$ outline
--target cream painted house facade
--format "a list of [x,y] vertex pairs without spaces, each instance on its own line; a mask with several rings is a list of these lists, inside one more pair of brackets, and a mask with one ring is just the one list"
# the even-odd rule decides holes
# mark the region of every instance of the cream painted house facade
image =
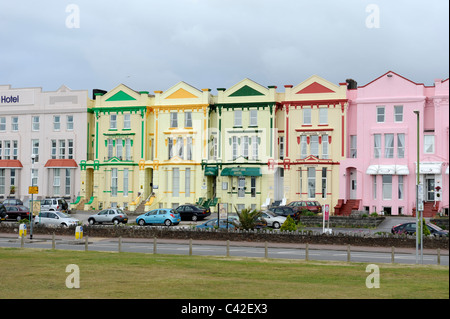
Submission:
[[277,122],[276,142],[279,150],[275,163],[275,194],[274,199],[288,203],[292,201],[304,200],[312,200],[317,201],[322,205],[329,205],[330,212],[333,212],[339,197],[339,164],[346,156],[346,112],[348,105],[346,94],[347,88],[347,83],[335,84],[315,75],[295,86],[285,84],[285,93],[276,114]]

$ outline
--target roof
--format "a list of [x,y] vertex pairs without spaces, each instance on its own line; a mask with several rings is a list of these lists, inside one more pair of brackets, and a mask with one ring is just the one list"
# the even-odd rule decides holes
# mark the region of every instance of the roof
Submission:
[[22,168],[23,166],[20,161],[21,160],[0,160],[0,168]]
[[61,168],[74,168],[79,167],[74,159],[51,159],[47,161],[44,167]]

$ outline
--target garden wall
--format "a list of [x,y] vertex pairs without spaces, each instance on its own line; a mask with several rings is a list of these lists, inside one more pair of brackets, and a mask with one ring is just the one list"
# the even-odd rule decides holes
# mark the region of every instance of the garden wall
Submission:
[[[303,231],[305,232],[255,231],[199,230],[188,228],[187,229],[168,227],[136,226],[108,226],[83,226],[83,236],[95,237],[152,238],[207,240],[257,242],[285,243],[338,245],[392,247],[414,248],[416,244],[415,236],[384,234],[377,235],[365,233],[345,234],[322,234],[319,232]],[[75,228],[48,227],[42,226],[35,226],[32,234],[63,235],[75,236]],[[435,249],[439,248],[448,250],[449,244],[448,237],[444,238],[424,237],[424,248],[431,249]],[[13,233],[18,232],[18,223],[2,223],[0,226],[0,233]]]

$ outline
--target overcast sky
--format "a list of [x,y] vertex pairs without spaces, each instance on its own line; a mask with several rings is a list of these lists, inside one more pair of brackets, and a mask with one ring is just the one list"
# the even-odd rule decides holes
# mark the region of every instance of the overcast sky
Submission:
[[217,88],[228,88],[245,78],[249,78],[264,86],[277,85],[280,93],[286,84],[296,85],[315,74],[336,84],[352,77],[361,86],[390,70],[415,81],[431,86],[436,78],[446,79],[449,75],[449,0],[317,0],[313,1],[297,0],[145,0],[110,1],[96,0],[48,1],[0,0],[0,84],[10,84],[13,88],[30,87],[41,87],[46,91],[56,90],[63,84],[74,90],[87,89],[91,93],[94,88],[109,90],[122,83],[137,91],[166,90],[182,80],[199,89],[210,88],[215,95]]

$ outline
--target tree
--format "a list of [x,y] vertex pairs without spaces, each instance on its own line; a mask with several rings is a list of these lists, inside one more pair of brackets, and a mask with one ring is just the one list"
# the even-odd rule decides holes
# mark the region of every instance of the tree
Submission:
[[252,210],[249,208],[243,208],[240,213],[235,207],[236,212],[239,218],[239,224],[238,224],[234,222],[232,223],[237,227],[247,230],[252,229],[256,227],[257,220],[262,216],[262,212],[256,209]]

